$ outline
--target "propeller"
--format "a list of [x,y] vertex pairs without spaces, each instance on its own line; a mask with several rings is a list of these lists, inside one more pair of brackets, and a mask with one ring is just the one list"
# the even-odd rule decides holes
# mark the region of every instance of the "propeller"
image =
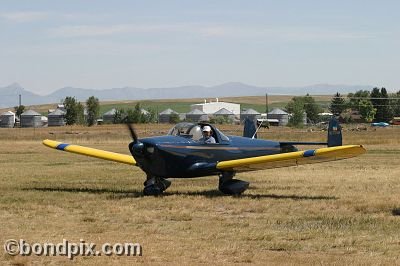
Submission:
[[144,144],[139,141],[138,138],[137,134],[132,124],[131,124],[127,121],[126,120],[126,124],[130,132],[133,142],[129,144],[129,148],[133,156],[143,156],[144,148]]
[[127,125],[129,130],[134,143],[134,144],[138,143],[138,137],[134,128],[132,125],[133,124],[127,123],[125,124]]

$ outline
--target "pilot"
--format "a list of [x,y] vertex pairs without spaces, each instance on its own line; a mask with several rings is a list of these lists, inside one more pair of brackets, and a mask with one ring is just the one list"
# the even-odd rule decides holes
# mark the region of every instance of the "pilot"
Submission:
[[210,126],[206,125],[207,126],[204,126],[202,130],[203,136],[199,141],[205,143],[216,143],[215,139],[212,135],[212,131]]

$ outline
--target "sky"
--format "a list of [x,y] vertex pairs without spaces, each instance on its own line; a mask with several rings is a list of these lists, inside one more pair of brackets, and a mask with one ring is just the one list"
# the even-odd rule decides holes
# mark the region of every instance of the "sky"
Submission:
[[334,1],[322,0],[259,0],[177,1],[171,0],[126,1],[76,0],[63,1],[45,0],[2,0],[0,7],[0,88],[15,82],[29,90],[44,95],[63,87],[74,87],[98,89],[128,87],[148,88],[193,85],[213,86],[227,82],[239,82],[259,86],[303,86],[317,84],[371,85],[386,88],[390,91],[400,90],[400,48],[400,1],[338,0]]

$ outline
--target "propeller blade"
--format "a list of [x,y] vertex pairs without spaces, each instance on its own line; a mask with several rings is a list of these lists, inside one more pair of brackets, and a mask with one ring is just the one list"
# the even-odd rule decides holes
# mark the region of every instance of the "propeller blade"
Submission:
[[131,126],[133,125],[129,123],[125,124],[127,125],[130,132],[132,138],[135,144],[136,143],[138,142],[138,138],[135,130],[133,126]]

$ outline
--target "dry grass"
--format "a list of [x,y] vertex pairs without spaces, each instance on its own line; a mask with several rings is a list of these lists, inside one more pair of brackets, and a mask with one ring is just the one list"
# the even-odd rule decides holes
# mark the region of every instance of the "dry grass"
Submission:
[[[73,262],[85,265],[109,265],[113,264],[130,265],[135,263],[152,264],[190,264],[194,263],[215,264],[249,263],[262,264],[384,264],[391,265],[400,263],[400,216],[393,216],[392,211],[400,206],[399,198],[400,154],[400,127],[362,131],[345,131],[345,143],[363,143],[369,152],[361,157],[337,162],[240,174],[240,178],[251,182],[250,189],[240,197],[222,196],[217,189],[217,177],[211,177],[185,180],[175,179],[165,195],[160,197],[142,197],[144,174],[137,168],[56,151],[42,146],[39,140],[49,138],[125,153],[130,136],[122,126],[100,126],[92,128],[72,127],[36,129],[0,129],[0,244],[10,238],[22,238],[30,242],[61,242],[63,238],[77,242],[81,239],[99,244],[106,242],[140,242],[143,247],[143,257],[76,257]],[[326,132],[317,131],[297,130],[285,128],[274,128],[261,132],[261,137],[284,140],[324,140]],[[73,264],[66,257],[9,257],[2,252],[0,259],[1,264],[22,265],[29,264],[66,265]],[[139,136],[165,133],[169,126],[145,125],[138,126]],[[241,134],[241,127],[223,125],[222,129],[233,134]]]

